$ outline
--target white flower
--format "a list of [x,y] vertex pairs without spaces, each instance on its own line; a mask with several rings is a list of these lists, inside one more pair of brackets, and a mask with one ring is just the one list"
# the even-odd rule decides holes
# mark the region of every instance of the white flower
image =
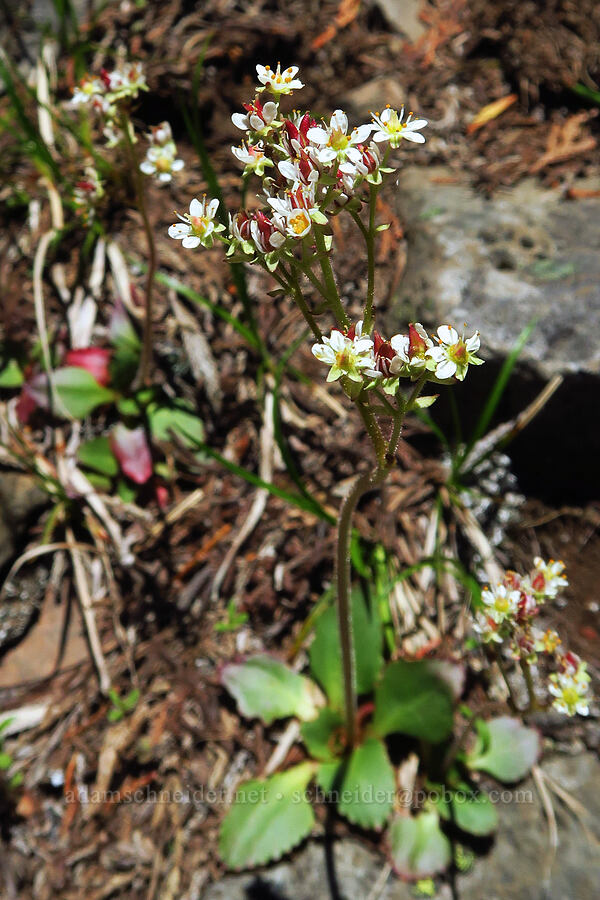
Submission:
[[275,72],[268,66],[257,65],[256,68],[259,82],[263,85],[262,91],[266,88],[276,95],[290,94],[292,91],[300,89],[304,87],[303,83],[295,77],[299,70],[298,66],[293,66],[286,68],[282,73],[279,62]]
[[475,616],[473,627],[476,632],[480,634],[484,643],[494,642],[499,643],[503,643],[503,638],[500,632],[499,627],[495,620],[481,611],[478,611]]
[[147,136],[148,139],[151,144],[157,146],[165,146],[173,142],[172,130],[168,121],[164,121],[156,126],[152,126],[150,132]]
[[285,217],[275,213],[270,220],[262,211],[256,211],[250,225],[251,236],[259,253],[268,254],[280,249],[285,241],[285,236],[286,226]]
[[83,78],[80,83],[74,90],[70,105],[74,107],[89,105],[98,112],[106,112],[110,105],[109,101],[105,94],[106,89],[105,85],[100,78],[92,77],[94,78]]
[[312,352],[317,359],[331,367],[327,378],[327,382],[332,382],[344,376],[355,382],[362,382],[367,370],[373,370],[375,365],[373,342],[370,337],[362,337],[362,320],[346,335],[336,329],[332,330],[330,338],[323,337],[323,343],[313,345]]
[[534,642],[534,648],[536,652],[543,652],[549,654],[553,654],[561,643],[561,640],[556,630],[548,629],[544,632],[540,629],[534,627],[531,631]]
[[380,169],[381,161],[380,152],[376,144],[371,142],[368,148],[361,146],[350,146],[346,152],[346,159],[339,167],[341,172],[345,175],[364,178],[369,182],[377,185],[381,183],[382,177]]
[[124,63],[112,72],[108,74],[108,86],[111,99],[116,101],[127,97],[136,98],[140,90],[148,90],[146,80],[141,63]]
[[255,145],[243,144],[239,147],[231,147],[232,152],[237,159],[244,164],[244,176],[252,172],[259,176],[263,176],[265,167],[269,166],[273,166],[273,162],[265,156],[263,143],[260,142]]
[[267,197],[267,201],[277,214],[286,221],[286,233],[293,238],[303,238],[310,230],[313,222],[323,225],[327,223],[327,219],[316,204],[314,183],[307,185],[300,183],[295,183],[293,188],[286,192],[285,196]]
[[447,325],[442,325],[437,330],[439,346],[428,349],[427,354],[435,361],[435,375],[437,379],[443,380],[453,377],[460,381],[464,380],[469,364],[480,365],[484,362],[475,355],[480,346],[480,339],[478,331],[465,341],[464,337],[460,337],[455,329]]
[[83,215],[83,220],[87,223],[93,221],[95,213],[94,206],[104,195],[104,190],[99,176],[96,170],[93,166],[86,166],[84,178],[76,182],[73,194],[73,201],[79,214]]
[[240,129],[246,131],[253,131],[259,134],[263,134],[267,132],[276,118],[278,110],[278,105],[273,101],[269,101],[263,104],[257,97],[254,102],[243,104],[248,114],[234,113],[231,118],[234,125]]
[[412,112],[404,122],[404,107],[398,112],[387,106],[379,116],[379,114],[373,114],[374,125],[375,129],[373,136],[373,140],[378,143],[389,141],[391,147],[396,150],[400,145],[402,138],[417,143],[425,143],[425,138],[419,131],[429,123],[424,119],[412,119]]
[[215,199],[207,201],[205,196],[202,201],[195,199],[190,202],[189,214],[181,215],[177,213],[181,222],[171,225],[168,230],[169,236],[177,240],[181,240],[183,248],[190,249],[196,248],[201,244],[205,247],[211,247],[213,243],[215,234],[224,230],[224,226],[213,221],[219,205],[219,201]]
[[316,126],[309,129],[306,136],[316,147],[314,155],[320,164],[329,165],[335,160],[341,161],[345,160],[348,151],[351,147],[364,143],[368,138],[373,128],[372,124],[362,125],[354,129],[348,135],[348,118],[342,110],[338,109],[333,114],[330,121],[329,127]]
[[505,621],[513,618],[518,611],[519,606],[520,594],[518,590],[511,589],[503,584],[499,584],[494,588],[487,588],[482,591],[481,599],[487,608],[485,611],[486,615],[499,625]]
[[565,671],[550,675],[549,692],[556,698],[551,705],[560,712],[570,716],[577,714],[585,716],[589,714],[589,689],[590,677],[586,670],[586,663],[577,658],[577,667],[574,671],[570,665]]
[[156,175],[159,183],[169,183],[172,179],[172,173],[180,171],[184,168],[184,164],[183,160],[175,158],[176,152],[176,148],[174,143],[171,141],[163,146],[159,145],[149,147],[146,154],[146,158],[140,165],[140,169],[144,174],[151,175]]
[[554,599],[561,590],[568,585],[567,577],[563,574],[565,567],[563,561],[556,561],[552,559],[547,563],[541,557],[535,557],[534,562],[535,570],[532,574],[531,579],[531,586],[538,599]]
[[390,340],[392,348],[396,351],[397,357],[392,361],[391,370],[393,374],[399,374],[404,367],[408,367],[415,374],[420,373],[424,368],[435,369],[435,364],[428,354],[433,347],[433,342],[423,327],[420,323],[409,323],[409,335],[395,335]]

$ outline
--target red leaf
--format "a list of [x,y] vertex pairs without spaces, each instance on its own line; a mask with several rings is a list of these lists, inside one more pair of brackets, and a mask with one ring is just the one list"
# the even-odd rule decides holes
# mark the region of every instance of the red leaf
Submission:
[[111,437],[111,447],[114,454],[117,459],[124,474],[137,484],[145,484],[152,475],[153,470],[150,450],[143,427],[129,429],[119,422],[114,428]]
[[107,349],[95,347],[88,348],[69,350],[66,355],[65,360],[65,365],[82,368],[88,371],[96,380],[102,386],[107,386],[110,381],[109,365],[111,356],[111,351]]

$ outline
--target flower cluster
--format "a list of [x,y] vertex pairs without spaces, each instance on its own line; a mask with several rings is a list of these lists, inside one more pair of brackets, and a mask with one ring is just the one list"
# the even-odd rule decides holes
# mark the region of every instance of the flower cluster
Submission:
[[560,712],[570,716],[577,714],[588,715],[589,711],[589,689],[590,677],[588,673],[586,664],[575,654],[569,652],[560,658],[559,663],[560,667],[558,672],[551,675],[549,692],[554,696],[553,707]]
[[554,658],[558,666],[558,672],[550,676],[549,692],[555,697],[552,707],[568,715],[580,714],[586,715],[588,711],[586,698],[590,679],[586,671],[586,665],[572,652],[563,652],[559,635],[553,629],[541,630],[535,623],[541,608],[546,601],[555,599],[559,592],[568,585],[563,562],[552,560],[545,562],[541,557],[535,557],[533,570],[525,576],[508,570],[499,584],[484,589],[481,596],[483,608],[477,611],[474,618],[473,627],[484,642],[505,645],[511,657],[528,665],[536,662],[539,653]]
[[[244,104],[245,113],[233,113],[232,122],[244,134],[242,144],[232,147],[232,153],[241,164],[245,176],[255,174],[263,180],[262,193],[265,208],[250,212],[243,210],[231,217],[228,233],[221,238],[229,247],[229,253],[252,258],[273,271],[281,261],[291,260],[300,242],[311,239],[314,226],[326,226],[330,217],[346,207],[355,211],[361,208],[363,187],[382,183],[382,174],[393,172],[386,164],[389,152],[399,146],[402,136],[413,142],[425,141],[420,132],[427,123],[425,119],[404,118],[402,113],[387,109],[371,122],[350,129],[347,115],[340,109],[335,111],[328,122],[318,122],[306,112],[295,112],[287,116],[280,114],[279,98],[302,88],[296,65],[284,69],[278,64],[275,70],[268,66],[257,65],[258,84],[254,99]],[[269,93],[273,99],[264,100],[265,93]]]
[[95,216],[96,206],[104,195],[104,191],[100,176],[93,165],[89,165],[85,167],[84,177],[75,183],[73,194],[73,202],[77,212],[81,217],[84,223],[88,224],[93,221]]
[[408,334],[397,334],[386,340],[375,330],[372,337],[362,334],[362,320],[345,334],[334,328],[330,337],[313,346],[312,351],[315,357],[331,367],[327,380],[334,381],[344,375],[354,381],[379,380],[386,394],[395,394],[400,376],[414,380],[425,373],[430,380],[444,382],[452,378],[464,380],[469,364],[480,365],[483,361],[475,355],[480,345],[478,332],[466,340],[453,329],[445,325],[438,327],[436,339],[428,335],[421,323],[410,323]]
[[146,175],[155,175],[159,183],[170,183],[173,173],[180,171],[185,167],[182,159],[177,158],[177,149],[173,139],[170,124],[165,121],[153,127],[147,137],[150,145],[147,150],[146,157],[140,165],[140,170]]
[[72,98],[70,102],[72,107],[88,107],[112,120],[116,114],[117,103],[125,99],[136,99],[140,90],[148,90],[144,73],[140,63],[122,62],[111,72],[102,69],[99,76],[85,76],[74,90]]

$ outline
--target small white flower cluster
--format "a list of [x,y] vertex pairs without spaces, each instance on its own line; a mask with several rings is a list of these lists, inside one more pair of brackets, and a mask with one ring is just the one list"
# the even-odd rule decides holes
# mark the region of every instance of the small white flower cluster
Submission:
[[146,175],[155,175],[160,184],[171,183],[173,173],[180,171],[185,167],[182,159],[177,158],[177,149],[172,136],[172,131],[169,123],[165,121],[156,126],[152,127],[150,132],[147,136],[150,145],[147,150],[146,157],[140,165],[140,170]]
[[116,114],[116,104],[125,98],[135,99],[140,90],[148,90],[144,73],[140,63],[121,62],[111,73],[103,69],[98,77],[94,76],[85,76],[74,90],[70,105],[74,107],[88,107],[110,119]]
[[[335,111],[328,122],[316,122],[309,113],[295,112],[288,117],[280,115],[279,98],[302,88],[296,65],[284,69],[278,64],[275,70],[268,66],[257,65],[258,84],[254,100],[244,104],[245,113],[234,113],[232,123],[245,134],[243,143],[231,151],[244,168],[244,175],[254,174],[263,179],[263,192],[266,208],[250,213],[243,210],[231,217],[228,235],[221,239],[230,246],[228,253],[255,258],[273,272],[280,261],[290,257],[298,243],[308,238],[314,226],[327,226],[329,216],[337,214],[346,206],[352,210],[360,210],[362,189],[365,184],[380,185],[383,174],[395,171],[385,165],[389,151],[398,147],[403,137],[414,143],[426,140],[420,132],[427,124],[425,119],[404,118],[403,113],[387,109],[370,123],[351,129],[346,115],[341,109]],[[264,100],[264,92],[269,92],[274,99]]]
[[86,224],[90,223],[94,220],[96,204],[101,200],[104,195],[104,191],[100,177],[94,166],[90,164],[85,167],[84,177],[75,183],[73,194],[73,201],[78,213]]
[[502,582],[495,586],[484,588],[481,596],[483,607],[475,613],[473,627],[485,643],[506,644],[511,657],[528,663],[536,663],[539,653],[555,658],[559,671],[550,676],[549,692],[554,696],[553,707],[563,713],[570,716],[576,713],[587,716],[588,710],[587,696],[590,679],[586,671],[586,665],[574,653],[562,651],[560,638],[556,631],[549,629],[543,631],[535,625],[536,616],[545,602],[556,598],[558,592],[568,585],[563,562],[551,560],[547,562],[536,556],[533,570],[524,576],[512,571],[507,571]]
[[214,221],[219,204],[217,200],[208,200],[205,196],[202,200],[192,199],[188,214],[181,215],[177,214],[181,221],[170,226],[168,232],[170,237],[182,241],[182,246],[187,249],[192,249],[201,245],[209,249],[213,244],[215,235],[224,230],[224,226]]
[[424,374],[431,380],[444,382],[452,378],[463,380],[469,365],[480,365],[483,361],[475,355],[480,345],[478,332],[466,340],[451,327],[444,325],[438,328],[436,345],[420,323],[410,323],[408,334],[396,334],[387,341],[376,330],[372,337],[362,334],[362,320],[345,334],[334,328],[330,337],[313,346],[312,351],[316,358],[331,367],[327,380],[334,381],[345,375],[352,381],[378,380],[387,394],[396,394],[400,376],[415,379]]
[[555,698],[552,705],[556,710],[568,716],[578,714],[584,716],[589,715],[589,693],[590,677],[587,671],[587,665],[575,653],[568,653],[561,657],[559,671],[550,676],[549,692]]

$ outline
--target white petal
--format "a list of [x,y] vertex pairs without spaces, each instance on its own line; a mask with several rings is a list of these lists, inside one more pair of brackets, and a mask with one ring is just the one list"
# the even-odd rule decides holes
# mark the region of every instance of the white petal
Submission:
[[358,339],[354,339],[354,348],[357,353],[361,353],[368,352],[372,349],[373,343],[371,339],[367,337]]
[[345,344],[345,340],[344,336],[341,332],[337,330],[333,330],[329,339],[329,343],[333,350],[337,352],[341,352],[344,348]]
[[348,127],[348,119],[345,113],[340,109],[336,109],[332,115],[330,122],[330,130],[339,130],[346,134]]
[[214,199],[209,202],[207,209],[207,214],[210,219],[214,217],[217,211],[219,204],[218,199]]
[[334,161],[337,157],[336,151],[331,148],[325,147],[317,151],[317,157],[320,162],[326,165]]
[[169,172],[159,173],[158,180],[162,183],[167,183],[171,181],[172,180],[172,176]]
[[320,127],[316,126],[308,129],[307,134],[307,139],[320,146],[324,146],[327,144],[329,137],[327,131]]
[[297,172],[295,166],[288,160],[284,160],[278,163],[278,168],[282,175],[288,180],[295,181],[297,177]]
[[[382,112],[379,118],[382,123],[386,124],[389,120],[392,115],[393,111],[390,107],[386,107]],[[402,118],[402,111],[399,115],[400,122]]]
[[155,171],[155,167],[152,163],[145,159],[140,165],[140,170],[145,174],[152,175]]
[[437,378],[442,379],[452,377],[455,373],[457,369],[456,363],[450,360],[446,359],[437,366],[435,374]]
[[418,130],[428,125],[428,120],[422,119],[414,119],[406,126],[407,130]]
[[234,125],[238,128],[242,130],[248,130],[248,115],[239,113],[234,113],[231,118]]
[[172,171],[174,172],[181,171],[184,167],[184,161],[181,159],[177,159],[173,161],[172,166]]
[[168,235],[175,239],[181,239],[190,234],[191,227],[182,223],[177,223],[170,226],[168,230]]
[[290,66],[282,72],[282,77],[286,78],[289,77],[292,79],[294,79],[299,70],[299,66]]
[[264,128],[264,123],[260,116],[256,115],[255,113],[251,113],[248,118],[249,124],[252,129],[256,131],[260,131]]
[[335,361],[335,355],[331,348],[323,344],[317,344],[312,347],[312,354],[320,361],[332,365]]
[[263,109],[263,116],[265,121],[269,124],[272,122],[277,114],[278,109],[277,104],[273,101],[269,101],[264,104]]
[[368,140],[371,133],[374,127],[372,124],[364,124],[353,130],[351,135],[353,143],[364,143]]
[[200,238],[194,235],[190,235],[183,238],[182,242],[182,246],[187,249],[191,249],[195,248],[200,245],[201,241]]
[[197,199],[193,199],[190,204],[189,211],[191,216],[198,217],[204,215],[205,210],[203,204]]
[[413,132],[405,130],[400,134],[403,138],[411,142],[420,143],[425,143],[425,137],[419,132]]
[[451,345],[455,344],[458,340],[458,334],[454,328],[450,326],[446,325],[442,325],[437,329],[437,333],[439,337],[444,344]]
[[376,143],[380,143],[385,142],[389,140],[389,134],[381,129],[380,131],[376,131],[373,135],[373,139]]
[[480,338],[479,333],[476,333],[466,341],[466,347],[469,352],[476,352],[480,347]]
[[277,231],[275,231],[270,238],[270,243],[273,248],[277,249],[284,243],[285,239],[285,235],[284,235]]
[[393,350],[398,354],[404,356],[406,355],[409,347],[409,337],[406,335],[399,334],[391,337],[390,342]]

